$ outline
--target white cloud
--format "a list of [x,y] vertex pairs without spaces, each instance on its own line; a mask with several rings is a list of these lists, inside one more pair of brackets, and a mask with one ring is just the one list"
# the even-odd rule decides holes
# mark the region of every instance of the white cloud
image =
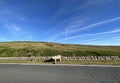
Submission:
[[[25,29],[24,26],[19,25],[21,24],[16,24],[12,23],[14,24],[10,23],[6,23],[5,25],[4,23],[4,27],[8,30],[5,31],[9,31],[7,33],[11,35],[12,40],[16,41],[19,40],[32,40],[33,38],[33,36],[32,36],[30,31]],[[10,40],[5,40],[8,41]]]
[[[78,41],[80,42],[75,41],[77,42],[73,42],[77,44],[77,43],[90,44],[90,43],[93,44],[94,43],[95,45],[95,42],[100,41],[105,41],[109,39],[114,40],[120,39],[120,36],[119,31],[117,34],[116,32],[114,36],[113,34],[115,33],[111,34],[107,34],[101,35],[96,35],[83,38],[77,38],[82,40]],[[119,37],[119,38],[118,39],[118,37]]]
[[[78,28],[79,27],[83,26],[86,22],[87,23],[88,20],[90,20],[86,17],[76,16],[75,17],[71,17],[68,19],[62,21],[55,25],[54,27],[50,28],[53,32],[53,29],[59,28],[59,27],[62,28],[63,27],[64,28],[62,32],[59,32],[50,38],[49,41],[51,41],[59,37],[63,37],[61,36],[67,37],[67,36],[69,32],[70,31],[71,31]],[[51,30],[48,30],[48,34],[49,32]],[[64,26],[65,24],[65,28]],[[87,19],[86,20],[86,18],[87,18]],[[50,34],[51,34],[51,33],[50,32]],[[61,27],[61,26],[62,26],[62,27]]]
[[15,25],[12,25],[11,28],[13,31],[18,31],[16,32],[21,31],[21,28]]
[[[67,2],[63,0],[60,6],[60,8],[56,14],[54,14],[56,15],[51,18],[53,19],[49,21],[52,22],[54,21],[61,16],[67,13],[70,13],[71,9],[72,11],[73,13],[74,11],[74,14],[68,17],[55,25],[54,27],[50,28],[51,30],[52,31],[58,28],[64,28],[63,30],[61,29],[62,31],[57,32],[56,35],[54,32],[54,37],[52,34],[52,37],[50,37],[49,41],[54,41],[56,39],[64,37],[68,37],[68,35],[73,34],[77,32],[79,32],[87,29],[92,28],[96,26],[97,26],[110,22],[120,19],[120,17],[115,18],[111,19],[96,23],[86,26],[85,25],[89,24],[92,19],[89,18],[94,14],[94,13],[97,9],[98,10],[95,6],[100,7],[105,6],[105,5],[110,3],[110,4],[115,0],[106,0],[108,1],[102,0],[91,0],[83,1],[83,5],[80,5],[72,8],[72,9],[69,8],[68,10],[67,8],[72,5],[69,3],[65,3]],[[83,13],[81,13],[82,11],[85,12],[82,10],[88,10],[88,7],[91,6],[95,8],[91,8],[89,11],[89,12],[81,14]],[[48,31],[50,31],[49,29],[46,33],[48,34],[46,35],[50,35],[52,33]],[[79,1],[79,0],[78,1],[78,2],[77,1],[73,1],[75,2],[79,3]],[[73,2],[72,4],[74,4]]]
[[120,42],[119,44],[120,40],[120,35],[116,36],[115,36],[103,39],[95,40],[96,41],[92,40],[94,41],[90,41],[86,43],[83,44],[87,44],[91,45],[89,44],[96,45],[115,45],[120,46]]
[[87,30],[85,29],[95,28],[93,27],[97,26],[108,23],[115,21],[120,20],[120,17],[116,17],[116,18],[111,19],[99,22],[86,26],[78,29],[72,30],[71,31],[69,30],[70,31],[66,33],[74,33],[80,31]]
[[[66,38],[61,39],[63,42],[63,40],[67,40],[77,38],[82,36],[80,35],[69,37],[66,36],[69,34],[70,34],[82,31],[88,29],[93,28],[97,26],[99,26],[103,24],[109,23],[115,21],[120,20],[120,17],[115,17],[117,18],[111,18],[113,19],[106,20],[92,24],[89,25],[84,27],[72,29],[71,31],[71,27],[75,26],[74,25],[73,23],[73,26],[70,27],[70,26],[65,29],[65,31],[59,33],[54,35],[54,36],[51,37],[49,41],[52,41],[57,38],[60,37],[64,36]],[[105,32],[101,33],[97,33],[99,34],[103,34]],[[111,32],[107,32],[105,33],[109,33]],[[85,34],[85,36],[87,35],[89,34]],[[78,26],[80,26],[79,23]],[[114,30],[113,32],[115,32]]]
[[9,24],[6,25],[6,26],[9,30],[9,31],[14,33],[22,31],[22,30],[23,29],[18,26],[14,24],[13,25]]
[[93,36],[98,36],[110,34],[116,33],[120,32],[120,29],[117,29],[109,31],[99,33],[93,34],[82,34],[74,36],[73,36],[59,40],[57,41],[59,42],[63,41],[70,40],[78,38],[86,37]]

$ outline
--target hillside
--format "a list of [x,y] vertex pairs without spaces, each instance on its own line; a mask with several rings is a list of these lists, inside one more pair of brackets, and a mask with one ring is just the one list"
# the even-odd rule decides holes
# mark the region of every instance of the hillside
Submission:
[[96,46],[84,45],[68,44],[60,44],[56,43],[42,42],[1,42],[0,45],[0,57],[13,57],[28,56],[51,56],[55,55],[60,54],[64,56],[120,56],[120,46]]

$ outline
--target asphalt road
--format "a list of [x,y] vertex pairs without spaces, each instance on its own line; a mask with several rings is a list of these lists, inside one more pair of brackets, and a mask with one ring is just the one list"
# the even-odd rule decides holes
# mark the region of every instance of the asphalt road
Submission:
[[27,65],[9,64],[0,64],[0,83],[120,83],[120,67],[108,67],[90,66],[76,66],[58,65]]

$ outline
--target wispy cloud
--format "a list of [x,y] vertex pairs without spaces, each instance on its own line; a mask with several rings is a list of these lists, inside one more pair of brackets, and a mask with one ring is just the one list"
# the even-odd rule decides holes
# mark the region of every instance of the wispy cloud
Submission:
[[[104,41],[104,43],[108,43],[106,41],[110,40],[111,38],[112,42],[114,39],[114,41],[120,39],[120,35],[119,32],[117,33],[110,34],[100,35],[88,36],[89,37],[81,38],[82,39],[79,41],[79,43],[84,44],[92,44],[96,42],[99,42],[102,41],[100,42]],[[73,43],[77,44],[78,42],[77,42],[77,41]],[[80,39],[80,38],[77,39],[79,40]]]
[[[68,3],[63,0],[64,1],[62,1],[57,13],[51,18],[50,22],[53,22],[57,20],[58,19],[60,18],[58,17],[64,17],[64,15],[66,15],[70,13],[74,13],[72,15],[67,17],[67,18],[64,19],[59,21],[60,22],[55,22],[55,25],[54,26],[50,28],[51,29],[45,32],[47,35],[51,35],[52,32],[52,36],[47,40],[49,41],[53,41],[57,39],[57,40],[61,38],[66,38],[70,35],[78,32],[83,32],[81,31],[85,30],[96,27],[97,26],[108,23],[113,21],[118,20],[120,19],[120,17],[110,19],[106,20],[91,24],[91,21],[94,19],[92,18],[95,13],[98,9],[103,7],[104,6],[108,4],[110,4],[114,2],[114,0],[107,0],[109,1],[101,0],[89,0],[81,2],[84,4],[80,5],[77,4],[78,2],[79,3],[79,0],[74,1],[74,0],[73,1],[73,2],[71,0],[70,3]],[[59,33],[54,30],[58,30],[56,29],[59,29]],[[77,2],[77,3],[74,4],[76,4],[78,5],[73,5],[74,3],[75,2]],[[88,12],[84,12],[87,10],[88,10]],[[73,7],[71,6],[75,6]],[[58,28],[60,28],[62,29],[60,29]],[[70,7],[72,8],[69,8]],[[54,31],[54,33],[53,32]]]
[[[85,18],[87,17],[80,18],[82,17],[80,16],[75,16],[73,19],[71,16],[71,18],[64,20],[60,22],[53,27],[52,28],[51,30],[53,31],[53,29],[62,28],[64,28],[60,30],[62,30],[62,32],[60,31],[53,36],[51,37],[49,41],[51,41],[59,37],[65,37],[66,35],[66,38],[69,32],[70,31],[82,26],[83,25],[89,20]],[[50,31],[49,29],[48,32]]]
[[[115,21],[120,20],[120,17],[112,18],[113,19],[105,20],[105,21],[101,21],[101,22],[94,23],[84,27],[70,31],[70,30],[67,33],[74,33],[79,31],[83,31],[83,30],[90,29],[90,28],[94,28],[95,26],[97,26]],[[66,32],[65,32],[66,33]]]
[[[21,39],[19,40],[24,39],[25,40],[30,39],[28,40],[32,39],[32,36],[29,35],[31,35],[29,31],[27,29],[27,32],[23,24],[26,23],[26,19],[24,15],[25,14],[23,14],[20,12],[15,10],[10,6],[8,5],[6,1],[0,1],[0,25],[1,23],[3,27],[2,28],[7,32],[4,32],[10,35],[11,35],[12,40],[14,40]],[[7,38],[1,37],[0,39],[6,41],[10,41],[6,39]]]
[[67,41],[65,40],[70,40],[78,38],[88,37],[93,36],[98,36],[110,34],[116,33],[120,32],[120,29],[117,29],[109,31],[99,33],[93,34],[84,34],[73,36],[59,40],[58,41],[58,42]]
[[14,24],[13,25],[9,24],[6,25],[6,26],[9,30],[10,31],[14,33],[16,33],[17,31],[17,33],[23,30],[21,29],[23,28],[21,28]]
[[24,27],[20,27],[16,25],[13,25],[9,28],[12,30],[13,36],[14,34],[18,36],[18,37],[22,37],[22,40],[26,40],[30,41],[33,40],[33,34],[32,36],[31,32],[25,30]]
[[[112,19],[104,20],[105,21],[97,22],[97,23],[94,23],[84,27],[80,27],[81,26],[80,23],[77,23],[79,20],[80,22],[83,21],[83,22],[86,22],[87,21],[81,20],[79,19],[77,20],[77,22],[74,22],[78,24],[73,24],[72,26],[67,26],[63,32],[60,32],[61,33],[55,34],[56,35],[51,37],[51,39],[49,41],[51,41],[56,39],[62,36],[64,36],[64,38],[60,40],[68,40],[68,39],[73,39],[74,38],[80,37],[81,35],[76,35],[76,36],[68,37],[66,35],[73,34],[73,33],[76,33],[84,30],[90,29],[100,25],[99,26],[104,24],[109,23],[114,21],[120,20],[120,17],[112,18]],[[89,34],[85,34],[85,36]],[[78,27],[76,28],[76,26]],[[76,26],[73,25],[76,25]],[[72,29],[71,29],[72,28]]]
[[120,42],[119,44],[120,40],[120,35],[116,35],[116,36],[107,37],[104,39],[100,38],[102,39],[92,40],[86,43],[85,41],[84,44],[88,44],[91,45],[89,44],[96,45],[116,45],[120,46]]
[[[109,23],[115,24],[111,22],[120,20],[120,17],[118,17],[114,18],[114,17],[119,15],[119,12],[117,15],[117,13],[113,15],[111,14],[107,16],[107,14],[111,8],[115,5],[115,7],[117,7],[115,3],[114,5],[115,0],[106,0],[108,1],[102,0],[81,0],[83,1],[77,0],[70,0],[68,3],[68,0],[61,0],[60,2],[58,1],[56,8],[52,11],[50,11],[51,14],[45,14],[49,16],[50,15],[51,17],[51,19],[49,20],[47,19],[45,24],[43,23],[42,25],[38,23],[42,22],[42,19],[38,20],[41,15],[41,14],[38,15],[37,12],[34,12],[33,12],[32,16],[30,12],[33,10],[30,10],[29,7],[23,7],[19,6],[22,5],[22,4],[18,2],[19,5],[16,6],[16,8],[11,8],[15,6],[11,6],[12,4],[6,1],[2,0],[0,4],[0,22],[2,25],[4,29],[2,30],[5,31],[6,29],[6,33],[10,34],[11,36],[11,38],[17,38],[27,40],[31,40],[35,37],[32,36],[43,35],[35,38],[38,39],[44,39],[47,41],[57,41],[59,42],[72,40],[83,39],[89,37],[98,36],[98,39],[102,36],[116,33],[120,32],[120,30],[115,29],[107,32],[108,28],[106,28],[103,30],[100,29],[101,33],[96,33],[99,32],[94,30],[99,28],[96,27],[99,26]],[[36,23],[31,21],[33,19],[36,20],[37,14],[38,16],[37,21]],[[93,40],[97,40],[97,38],[93,38],[95,39],[91,39],[91,41]],[[33,8],[34,10],[33,4],[30,8]],[[110,5],[110,7],[109,8],[106,6]],[[106,29],[106,33],[101,31],[105,31]],[[27,19],[31,19],[31,20],[28,21]],[[111,18],[107,20],[106,21],[107,18]],[[112,25],[109,29],[110,30],[111,29]],[[26,11],[27,9],[28,8],[28,12]],[[39,10],[38,13],[41,13]],[[26,15],[26,18],[25,17],[24,15]],[[25,2],[24,6],[26,4]],[[102,15],[106,14],[105,15],[105,16]],[[46,20],[47,17],[45,17]],[[25,19],[27,20],[25,21],[24,21]],[[42,34],[39,33],[42,32]],[[90,32],[91,34],[88,33]],[[35,15],[35,19],[34,17]]]

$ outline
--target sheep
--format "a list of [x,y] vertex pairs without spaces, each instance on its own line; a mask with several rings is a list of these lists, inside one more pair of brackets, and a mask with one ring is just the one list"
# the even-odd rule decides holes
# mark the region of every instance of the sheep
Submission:
[[55,65],[58,59],[61,63],[61,55],[56,55],[58,56],[54,56],[53,55],[52,60],[53,58]]

